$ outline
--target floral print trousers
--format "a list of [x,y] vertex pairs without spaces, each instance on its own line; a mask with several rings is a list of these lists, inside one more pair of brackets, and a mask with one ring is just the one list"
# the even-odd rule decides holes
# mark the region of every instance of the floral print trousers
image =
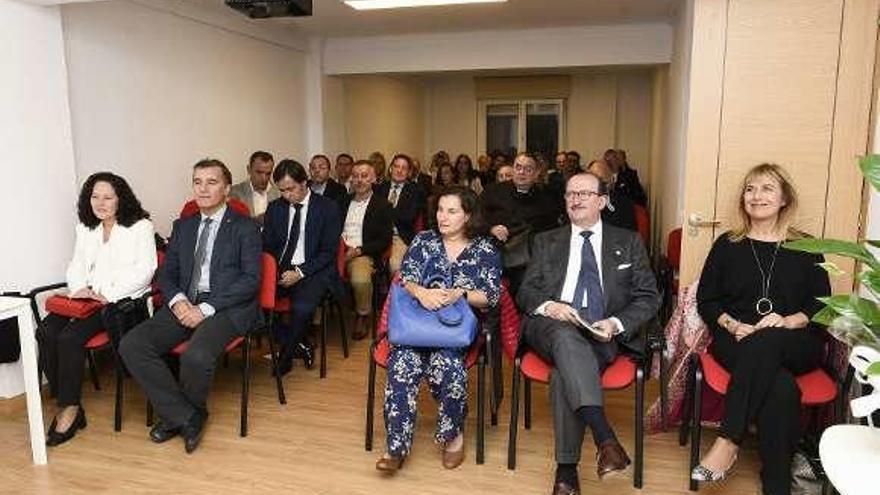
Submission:
[[422,379],[426,377],[432,395],[439,404],[435,442],[442,443],[452,441],[462,432],[467,412],[467,371],[464,364],[464,349],[422,349],[403,346],[392,346],[387,363],[387,381],[385,390],[384,414],[388,454],[397,457],[406,456],[411,451],[416,420],[418,394]]

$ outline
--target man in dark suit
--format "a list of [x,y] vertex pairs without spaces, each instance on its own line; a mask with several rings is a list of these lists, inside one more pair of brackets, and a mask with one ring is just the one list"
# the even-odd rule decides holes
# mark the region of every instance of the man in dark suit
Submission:
[[250,214],[258,223],[262,224],[264,214],[269,202],[279,198],[279,193],[270,180],[274,166],[274,160],[272,155],[265,151],[256,151],[250,157],[247,168],[248,179],[233,185],[228,196],[239,200],[249,207]]
[[426,198],[431,194],[433,180],[430,174],[422,172],[421,162],[416,158],[411,158],[411,163],[412,165],[410,173],[410,180],[421,188],[423,194]]
[[372,311],[373,284],[372,277],[375,267],[383,262],[383,255],[392,242],[393,209],[385,198],[373,192],[373,187],[376,181],[376,171],[372,162],[365,160],[360,160],[353,166],[352,179],[353,194],[348,197],[348,204],[343,208],[344,216],[342,238],[345,243],[345,254],[346,270],[354,295],[356,316],[355,329],[351,337],[356,340],[363,339],[369,332],[367,321]]
[[[391,273],[397,272],[408,246],[416,234],[416,223],[420,216],[424,214],[426,201],[424,192],[418,185],[408,180],[412,164],[411,158],[405,154],[398,154],[393,157],[389,168],[390,180],[377,186],[376,194],[381,197],[386,198],[393,208],[393,218],[394,224],[391,255],[389,262]],[[421,219],[423,225],[425,219]]]
[[315,194],[321,195],[334,201],[339,209],[345,203],[348,193],[345,187],[330,177],[331,166],[329,158],[323,154],[314,155],[309,163],[309,171],[310,177],[308,183],[308,188]]
[[[650,269],[644,246],[636,233],[602,223],[600,213],[607,201],[605,185],[591,173],[580,173],[568,179],[565,193],[567,214],[572,224],[536,236],[533,256],[517,297],[518,304],[527,316],[523,324],[523,335],[526,343],[555,367],[550,382],[557,468],[553,494],[580,494],[577,470],[585,428],[590,427],[597,450],[597,471],[600,478],[607,474],[626,469],[631,461],[617,440],[604,412],[601,373],[616,357],[619,345],[638,349],[640,328],[656,314],[660,301],[654,276]],[[579,325],[578,320],[589,322],[594,330],[588,330]]]
[[[119,352],[132,375],[140,384],[161,418],[150,432],[150,438],[158,444],[181,434],[188,454],[195,450],[201,438],[207,416],[207,399],[217,359],[230,341],[243,335],[262,319],[257,300],[261,274],[261,240],[257,223],[225,206],[232,176],[224,164],[218,160],[206,159],[195,164],[193,171],[193,191],[200,214],[174,221],[171,239],[159,277],[159,285],[167,303],[150,319],[131,330],[121,341]],[[187,339],[190,344],[180,357],[179,384],[163,359],[171,349]]]
[[272,177],[283,198],[272,202],[266,212],[263,235],[265,249],[278,261],[279,291],[288,293],[291,300],[291,318],[290,327],[279,332],[281,347],[278,372],[283,375],[288,373],[292,368],[294,357],[302,358],[309,369],[313,363],[313,349],[303,341],[304,334],[322,298],[328,290],[335,290],[340,283],[335,263],[341,230],[339,210],[335,202],[308,189],[305,169],[297,161],[286,159],[279,163]]
[[616,182],[617,178],[608,164],[603,160],[592,160],[586,169],[595,175],[607,185],[608,191],[608,202],[605,208],[601,212],[601,219],[608,224],[629,230],[637,231],[637,225],[635,209],[635,205],[631,199],[620,191]]

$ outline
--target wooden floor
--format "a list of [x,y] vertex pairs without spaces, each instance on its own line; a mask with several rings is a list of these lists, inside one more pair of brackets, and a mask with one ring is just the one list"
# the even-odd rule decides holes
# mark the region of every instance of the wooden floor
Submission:
[[[122,433],[113,432],[113,382],[106,358],[101,377],[103,389],[96,392],[88,382],[84,386],[84,400],[89,426],[67,444],[49,450],[49,466],[39,468],[31,464],[24,397],[0,401],[0,441],[4,461],[0,474],[0,493],[90,493],[186,493],[407,494],[492,493],[523,494],[548,493],[553,479],[553,442],[547,388],[537,383],[533,388],[533,426],[528,432],[520,425],[517,470],[506,469],[509,408],[510,367],[505,363],[505,396],[498,427],[486,426],[486,464],[479,466],[474,463],[476,381],[471,382],[471,413],[468,418],[466,463],[452,472],[441,467],[440,454],[431,439],[437,409],[424,389],[414,450],[401,472],[389,479],[374,470],[374,461],[383,451],[384,439],[381,415],[381,395],[384,373],[380,370],[376,414],[376,442],[374,452],[364,451],[364,415],[367,374],[367,340],[354,343],[351,357],[344,361],[339,343],[330,339],[328,377],[321,381],[317,369],[305,370],[300,363],[284,381],[289,404],[279,405],[263,349],[253,352],[249,437],[238,437],[240,357],[234,355],[228,368],[218,370],[210,400],[210,419],[200,448],[192,455],[187,455],[179,438],[158,446],[149,441],[144,423],[144,398],[138,386],[128,381]],[[676,435],[670,432],[646,437],[645,487],[640,491],[633,488],[630,474],[601,482],[596,478],[593,443],[586,438],[580,476],[584,494],[687,494],[687,448],[678,447]],[[704,494],[759,494],[756,452],[752,441],[741,454],[735,475],[721,486],[701,488]],[[608,394],[608,413],[624,447],[633,455],[633,389]],[[44,400],[46,423],[50,421],[55,405]],[[648,401],[656,397],[656,381],[648,386]],[[709,431],[704,436],[704,449],[715,436]]]

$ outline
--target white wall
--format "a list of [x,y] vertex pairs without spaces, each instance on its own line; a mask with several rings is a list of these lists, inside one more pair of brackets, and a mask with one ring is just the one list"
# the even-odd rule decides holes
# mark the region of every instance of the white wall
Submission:
[[207,156],[219,158],[229,166],[236,180],[244,179],[248,155],[256,149],[265,149],[280,157],[307,158],[305,86],[304,82],[305,52],[193,19],[180,13],[152,8],[143,3],[102,2],[67,5],[62,8],[67,53],[77,177],[80,182],[95,171],[109,169],[127,178],[144,205],[151,213],[159,233],[170,234],[170,223],[188,197],[192,163]]
[[425,34],[328,39],[324,46],[324,69],[326,74],[349,74],[407,72],[429,72],[463,70],[599,66],[606,65],[632,65],[669,63],[672,50],[672,27],[665,23],[595,26],[456,33]]

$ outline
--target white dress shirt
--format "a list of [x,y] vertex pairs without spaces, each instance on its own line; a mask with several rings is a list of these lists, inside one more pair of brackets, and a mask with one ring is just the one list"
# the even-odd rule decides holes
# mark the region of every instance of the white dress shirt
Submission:
[[[205,254],[201,267],[201,276],[199,280],[198,292],[203,293],[210,292],[210,268],[214,245],[219,228],[226,211],[227,207],[225,203],[220,209],[208,217],[200,214],[200,222],[197,233],[196,240],[196,244],[193,248],[195,253],[197,248],[198,240],[205,226],[204,219],[210,217],[212,221],[209,227],[208,238],[206,239]],[[203,302],[197,305],[205,317],[211,316],[216,313],[216,308],[205,302]],[[179,301],[188,297],[182,292],[177,294],[169,301],[168,306],[170,308]]]
[[103,226],[99,225],[92,230],[81,223],[77,225],[74,254],[66,269],[66,279],[70,293],[89,287],[112,303],[126,297],[138,297],[148,292],[150,283],[157,266],[157,260],[153,224],[147,219],[142,219],[127,228],[117,223],[112,227],[107,242],[103,242]]
[[262,192],[257,191],[253,186],[252,182],[248,182],[251,188],[252,194],[253,212],[250,214],[254,217],[264,214],[267,208],[269,200],[268,198],[269,186]]
[[311,191],[315,193],[320,195],[324,195],[326,188],[327,183],[326,181],[324,182],[319,184],[314,182],[310,184],[310,187]]
[[352,199],[347,210],[342,237],[347,246],[356,248],[363,246],[363,225],[366,211],[372,194],[368,197],[360,201]]
[[[301,203],[299,233],[296,246],[294,248],[294,252],[290,263],[295,266],[305,263],[305,234],[308,209],[311,192],[307,190],[306,195]],[[282,253],[286,251],[287,247],[287,243],[291,237],[290,233],[296,211],[294,204],[290,204],[289,209],[289,216],[287,229],[288,235]]]

